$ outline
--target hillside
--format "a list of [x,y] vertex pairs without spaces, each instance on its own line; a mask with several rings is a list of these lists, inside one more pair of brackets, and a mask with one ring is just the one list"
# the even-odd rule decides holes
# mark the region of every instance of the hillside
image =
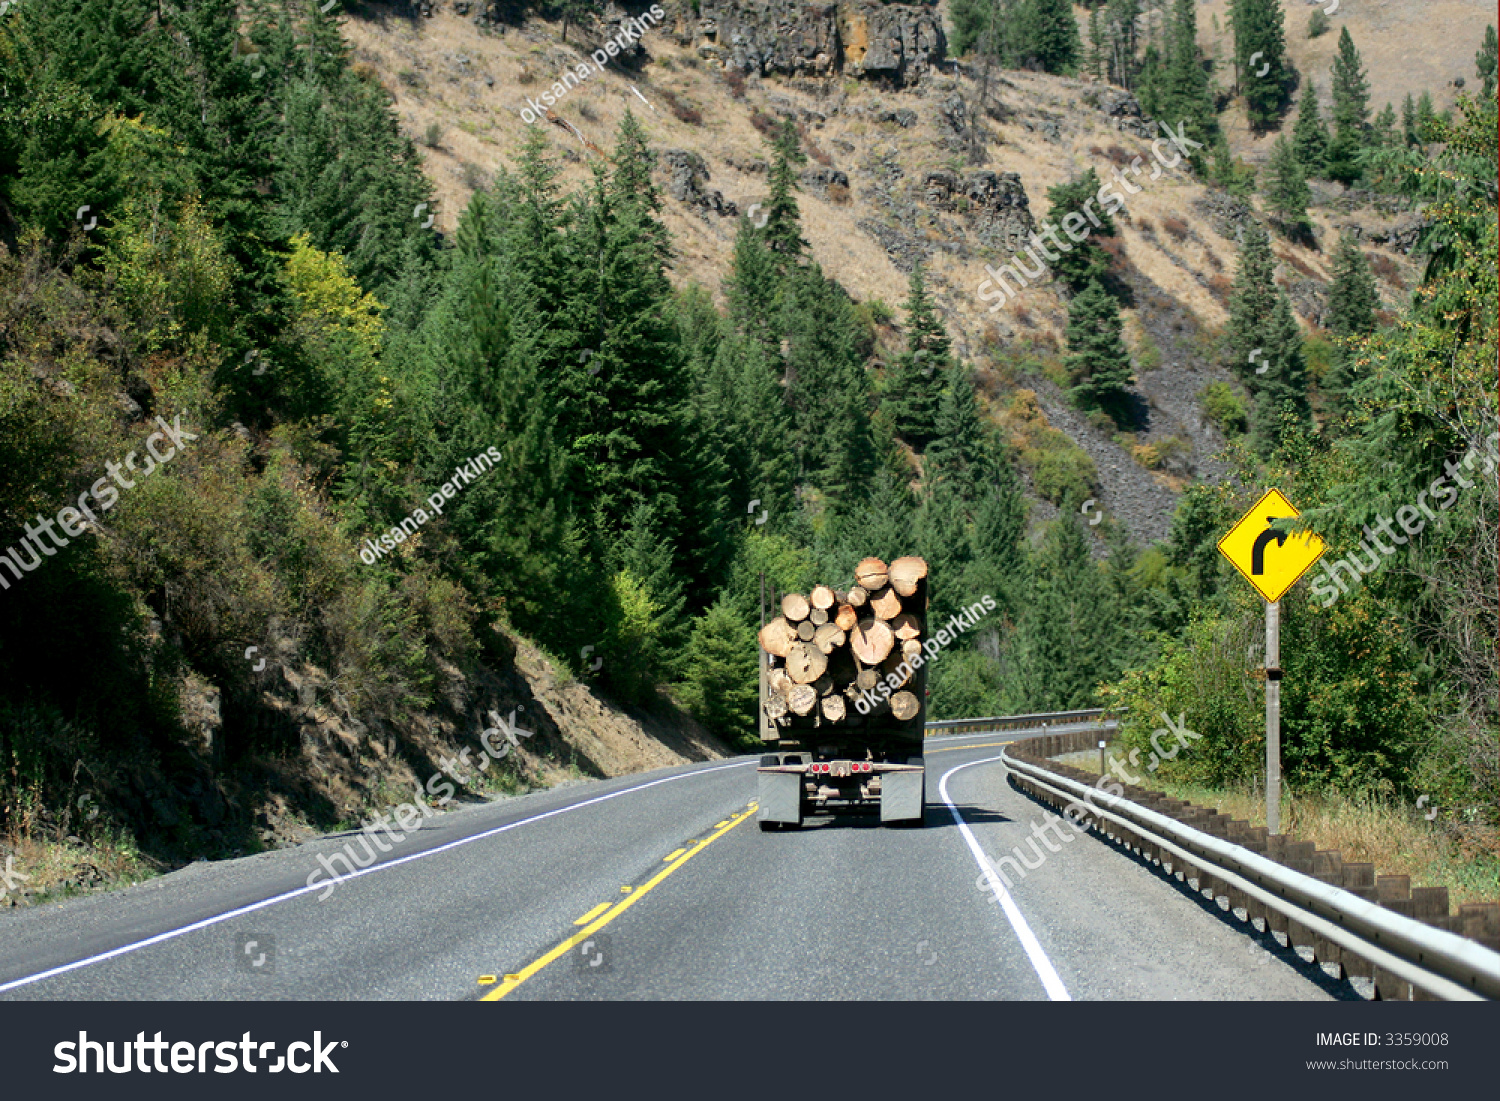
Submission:
[[[1046,220],[1048,190],[1093,167],[1103,177],[1138,158],[1155,163],[1137,104],[1090,81],[1016,70],[999,75],[993,105],[976,119],[978,76],[947,58],[932,63],[912,85],[830,71],[818,77],[727,73],[715,59],[701,22],[681,5],[669,5],[669,18],[645,33],[631,69],[614,63],[568,92],[555,113],[573,129],[543,127],[570,185],[583,183],[607,146],[627,109],[636,113],[658,155],[657,181],[670,197],[662,217],[672,235],[674,284],[699,283],[719,297],[740,214],[766,199],[766,138],[756,124],[789,117],[798,124],[813,159],[803,173],[804,228],[816,262],[858,300],[900,301],[912,265],[921,263],[959,354],[977,365],[982,398],[1024,451],[1049,425],[1059,429],[1093,461],[1095,497],[1141,544],[1161,540],[1183,485],[1221,476],[1224,436],[1194,397],[1210,382],[1233,382],[1211,353],[1208,334],[1223,325],[1236,259],[1234,228],[1245,213],[1182,169],[1166,171],[1129,200],[1119,239],[1121,262],[1135,302],[1123,310],[1143,416],[1128,436],[1088,424],[1041,368],[1063,345],[1067,299],[1051,284],[1036,284],[996,314],[976,294],[986,263],[1004,264],[1013,244]],[[443,0],[412,14],[404,6],[360,5],[341,24],[358,63],[390,92],[404,132],[418,145],[436,196],[436,227],[450,233],[472,192],[513,161],[524,139],[526,105],[610,36],[608,21],[595,31],[574,27],[564,45],[559,23],[528,16],[513,26],[481,15],[466,0]],[[1381,298],[1392,308],[1403,300],[1418,268],[1408,260],[1411,217],[1397,209],[1354,206],[1330,193],[1311,211],[1319,242],[1333,240],[1341,226],[1357,224],[1382,264]],[[1330,257],[1318,248],[1279,241],[1278,253],[1301,280],[1295,302],[1304,323],[1319,324]],[[1388,42],[1426,25],[1418,41],[1439,40],[1409,5],[1383,3],[1359,14],[1349,26]],[[1420,64],[1368,67],[1379,76],[1375,94],[1402,95],[1450,62],[1415,49]],[[1335,34],[1309,42],[1294,24],[1287,37],[1297,64],[1325,68]],[[1269,141],[1230,127],[1236,154],[1255,161]],[[1009,412],[1019,389],[1035,392],[1041,417]],[[1472,45],[1449,44],[1453,72],[1472,67]],[[1207,6],[1200,16],[1200,38],[1212,46]],[[1037,522],[1055,514],[1050,501],[1038,499]],[[1140,361],[1145,337],[1155,349]]]

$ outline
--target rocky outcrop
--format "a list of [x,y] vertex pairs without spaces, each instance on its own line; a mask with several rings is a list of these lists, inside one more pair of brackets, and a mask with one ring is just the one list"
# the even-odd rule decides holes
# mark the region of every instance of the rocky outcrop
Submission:
[[808,2],[804,0],[700,0],[696,18],[686,9],[678,19],[679,40],[694,45],[700,56],[727,69],[748,73],[824,77],[842,74],[866,77],[901,86],[916,84],[945,57],[946,42],[938,9],[925,5],[885,4],[870,0],[839,0],[835,2]]
[[736,204],[725,199],[719,190],[710,191],[704,186],[711,176],[702,157],[694,152],[678,149],[667,149],[662,156],[664,165],[668,173],[667,192],[671,197],[704,215],[711,213],[724,217],[734,217],[739,213]]
[[1034,229],[1034,220],[1029,210],[1029,200],[1018,173],[979,170],[960,177],[949,171],[929,171],[924,178],[924,197],[929,205],[938,211],[958,213],[964,216],[968,238],[983,249],[995,249],[1007,254],[1018,250]]

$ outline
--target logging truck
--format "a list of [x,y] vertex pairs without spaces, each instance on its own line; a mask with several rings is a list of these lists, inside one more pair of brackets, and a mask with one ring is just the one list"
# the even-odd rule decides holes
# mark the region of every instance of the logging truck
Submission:
[[922,648],[926,639],[927,565],[920,557],[900,557],[890,563],[867,557],[857,565],[853,584],[845,590],[818,585],[809,592],[780,595],[778,616],[763,622],[759,634],[759,734],[764,747],[758,770],[758,821],[762,831],[799,827],[810,814],[879,813],[882,824],[922,824],[925,808],[925,767],[923,748],[926,713],[926,671]]

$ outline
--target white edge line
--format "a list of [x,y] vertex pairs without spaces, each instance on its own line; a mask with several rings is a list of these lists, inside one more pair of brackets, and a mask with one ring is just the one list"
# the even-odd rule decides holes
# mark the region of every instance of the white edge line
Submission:
[[[1,993],[76,970],[148,947],[312,892],[325,890],[330,883],[320,882],[315,885],[302,887],[95,955],[0,985]],[[663,784],[755,763],[751,761],[741,761],[659,779],[572,804],[449,842],[434,848],[371,866],[341,877],[340,882],[389,869],[408,862],[427,857],[561,814]]]
[[939,784],[939,794],[948,809],[1012,927],[1051,1000],[1056,1001],[1068,1001],[1072,1000],[1051,962],[1009,893],[990,867],[979,844],[948,795],[947,788],[948,779],[956,772],[977,765],[1002,761],[1000,755],[955,766],[943,775]]

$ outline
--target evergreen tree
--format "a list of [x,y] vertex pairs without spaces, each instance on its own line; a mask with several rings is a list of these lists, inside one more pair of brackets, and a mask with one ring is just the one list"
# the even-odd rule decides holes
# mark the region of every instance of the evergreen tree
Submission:
[[1300,104],[1299,114],[1293,133],[1293,147],[1297,158],[1302,165],[1307,177],[1322,178],[1326,170],[1326,160],[1329,135],[1320,115],[1315,84],[1308,80]]
[[1114,607],[1110,589],[1090,555],[1089,540],[1076,514],[1052,522],[1029,564],[1029,580],[1021,613],[1015,690],[1019,697],[1011,706],[1043,709],[1084,707],[1095,701],[1095,690],[1116,673],[1113,639]]
[[1229,367],[1248,382],[1265,354],[1262,327],[1273,311],[1277,292],[1274,282],[1275,262],[1267,232],[1252,220],[1243,227],[1239,268],[1232,286],[1228,307],[1229,317],[1224,338]]
[[1204,70],[1197,45],[1196,9],[1192,0],[1173,0],[1172,14],[1166,29],[1166,47],[1164,57],[1154,81],[1155,117],[1174,122],[1191,138],[1204,146],[1204,150],[1194,150],[1188,157],[1194,169],[1202,170],[1205,162],[1205,153],[1221,135],[1208,77]]
[[1106,409],[1119,419],[1123,418],[1131,376],[1130,356],[1122,338],[1122,326],[1117,302],[1097,280],[1092,280],[1069,304],[1069,317],[1066,332],[1068,352],[1064,363],[1075,382],[1070,393],[1082,403]]
[[1372,144],[1376,147],[1381,148],[1397,144],[1399,140],[1396,127],[1397,120],[1395,110],[1388,101],[1383,109],[1377,114],[1372,124]]
[[1305,171],[1291,141],[1283,134],[1277,138],[1272,151],[1265,179],[1265,195],[1267,207],[1277,225],[1288,238],[1295,240],[1307,240],[1311,238],[1312,225],[1307,213],[1310,192],[1305,177]]
[[784,119],[771,142],[772,161],[769,173],[770,194],[766,207],[767,213],[763,236],[771,251],[788,260],[800,257],[808,243],[800,237],[800,215],[795,195],[798,189],[797,168],[806,161],[806,154],[801,149],[795,124],[789,119]]
[[919,265],[910,276],[908,299],[904,307],[907,313],[907,348],[898,358],[886,381],[886,404],[897,432],[915,450],[921,453],[933,439],[936,431],[938,408],[945,379],[951,366],[949,341],[925,285]]
[[1067,248],[1057,248],[1058,258],[1051,265],[1054,273],[1076,293],[1092,281],[1103,279],[1109,269],[1110,255],[1093,239],[1116,234],[1116,227],[1110,215],[1095,201],[1092,208],[1099,223],[1096,227],[1085,209],[1086,204],[1097,197],[1101,184],[1093,167],[1082,175],[1048,190],[1049,203],[1048,222],[1070,238]]
[[1482,44],[1475,57],[1476,71],[1482,82],[1482,99],[1490,99],[1496,95],[1497,85],[1497,63],[1500,63],[1500,44],[1497,40],[1496,28],[1494,24],[1487,26]]
[[1415,103],[1412,94],[1408,92],[1403,101],[1401,115],[1401,126],[1405,145],[1409,147],[1419,144],[1420,138],[1417,126]]
[[1272,128],[1281,114],[1286,94],[1290,66],[1285,49],[1284,15],[1280,0],[1230,0],[1230,16],[1234,32],[1239,88],[1246,101],[1248,118],[1252,128],[1262,131]]
[[973,501],[986,472],[984,468],[988,447],[975,395],[972,372],[966,364],[953,359],[947,371],[936,417],[935,436],[927,451],[926,473],[929,478],[941,477],[950,480],[965,501]]
[[1333,134],[1327,156],[1329,178],[1349,185],[1359,178],[1358,156],[1364,142],[1367,127],[1369,87],[1362,69],[1360,57],[1346,26],[1341,29],[1337,53],[1332,69]]
[[1025,56],[1045,72],[1069,74],[1075,72],[1082,58],[1082,44],[1070,0],[1029,0],[1028,6],[1024,9]]
[[1368,261],[1352,234],[1341,235],[1333,263],[1332,280],[1328,289],[1327,328],[1338,344],[1334,368],[1323,387],[1342,405],[1353,381],[1355,353],[1349,342],[1374,333],[1376,326],[1376,312],[1380,304],[1376,283]]
[[1303,434],[1311,425],[1311,415],[1307,395],[1307,382],[1302,333],[1294,315],[1288,298],[1278,288],[1274,307],[1268,323],[1263,325],[1264,357],[1261,362],[1270,366],[1264,373],[1255,375],[1251,388],[1255,396],[1254,441],[1262,457],[1269,457],[1288,440],[1290,434]]

